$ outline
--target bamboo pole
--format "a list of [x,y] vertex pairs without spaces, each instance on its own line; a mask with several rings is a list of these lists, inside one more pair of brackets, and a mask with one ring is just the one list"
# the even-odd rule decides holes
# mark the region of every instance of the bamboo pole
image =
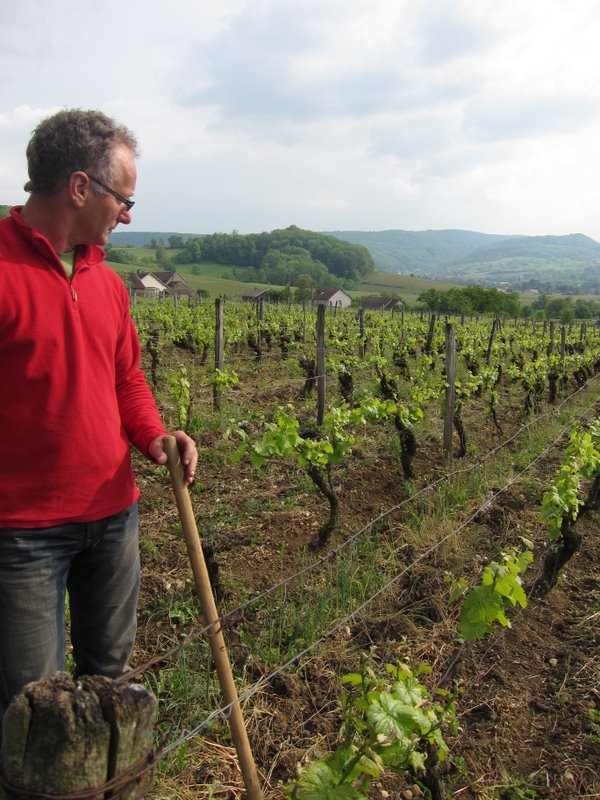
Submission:
[[184,479],[184,475],[175,438],[171,436],[167,438],[165,449],[167,453],[169,471],[194,577],[196,588],[206,622],[210,627],[208,636],[215,665],[224,700],[227,705],[231,704],[230,723],[232,737],[237,753],[247,795],[250,800],[262,800],[263,796],[248,739],[224,639],[196,524],[188,489]]

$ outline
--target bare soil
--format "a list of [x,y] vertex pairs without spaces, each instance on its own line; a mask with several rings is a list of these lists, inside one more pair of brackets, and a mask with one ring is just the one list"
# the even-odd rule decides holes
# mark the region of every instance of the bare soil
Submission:
[[[577,521],[582,547],[567,565],[557,586],[543,598],[530,593],[547,547],[546,534],[538,519],[541,497],[561,459],[561,448],[554,448],[528,471],[525,479],[505,485],[480,512],[476,503],[464,513],[473,520],[444,548],[421,560],[412,543],[402,544],[403,507],[388,515],[368,534],[396,544],[400,570],[417,561],[396,583],[300,662],[276,674],[245,707],[252,748],[269,799],[282,797],[281,786],[293,778],[298,763],[334,747],[339,727],[340,676],[356,669],[361,653],[369,652],[374,662],[425,662],[432,667],[429,684],[457,690],[458,734],[446,734],[452,757],[439,767],[446,797],[464,800],[567,800],[571,798],[600,798],[600,537],[595,513]],[[223,608],[233,608],[244,598],[263,592],[304,564],[327,512],[298,467],[282,464],[260,478],[245,461],[234,466],[221,456],[220,433],[200,435],[202,457],[192,498],[203,540],[210,547],[213,578]],[[190,594],[190,569],[166,475],[140,464],[143,577],[138,644],[133,663],[138,664],[177,645],[194,626],[190,619],[177,620],[172,610]],[[527,608],[511,613],[512,627],[469,644],[457,643],[457,610],[448,606],[448,574],[478,582],[483,565],[509,545],[518,544],[520,534],[533,539],[535,560],[523,579],[529,596]],[[334,546],[408,497],[396,454],[366,452],[360,443],[338,477],[342,514],[341,527],[329,546]],[[159,777],[151,798],[243,797],[243,786],[235,755],[222,729],[196,743],[181,767],[179,779]],[[251,613],[241,613],[225,625],[231,658],[246,687],[274,670],[247,645],[255,624]],[[421,435],[415,468],[423,485],[445,474],[438,436]],[[373,789],[372,797],[406,798],[428,790],[415,776],[389,776]],[[500,440],[476,408],[466,428],[480,455]],[[289,587],[288,602],[315,602],[313,579],[301,578]],[[469,564],[459,557],[463,545],[473,557]],[[513,426],[524,423],[515,411]],[[425,501],[434,505],[435,491]]]

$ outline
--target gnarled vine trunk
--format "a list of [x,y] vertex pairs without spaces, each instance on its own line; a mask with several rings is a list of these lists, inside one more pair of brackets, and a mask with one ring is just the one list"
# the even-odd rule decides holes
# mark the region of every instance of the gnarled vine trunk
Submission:
[[573,529],[573,525],[570,520],[563,520],[561,528],[561,536],[560,540],[553,544],[546,555],[542,570],[542,574],[536,585],[536,595],[541,596],[546,594],[556,585],[560,572],[565,565],[575,554],[579,550],[582,539],[580,535]]
[[417,445],[416,438],[412,430],[404,424],[397,414],[394,418],[394,423],[399,435],[400,445],[400,457],[404,478],[408,480],[414,479],[414,472],[412,467],[412,463],[417,450]]
[[467,451],[466,437],[462,420],[460,410],[456,410],[453,419],[453,424],[458,436],[459,442],[459,448],[456,457],[461,458],[466,455]]
[[327,542],[331,534],[337,526],[339,521],[339,501],[332,485],[331,474],[331,467],[328,463],[324,471],[315,465],[308,465],[307,472],[312,481],[319,490],[326,498],[329,504],[330,512],[328,521],[320,528],[315,546],[321,546]]
[[340,392],[344,400],[349,406],[353,406],[353,390],[354,386],[352,373],[348,372],[339,372],[338,379],[340,388]]

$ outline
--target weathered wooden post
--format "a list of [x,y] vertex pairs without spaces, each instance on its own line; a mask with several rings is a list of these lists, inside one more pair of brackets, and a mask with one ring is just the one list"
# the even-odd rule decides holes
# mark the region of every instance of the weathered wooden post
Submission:
[[488,343],[485,360],[486,365],[489,365],[490,361],[494,338],[498,323],[497,318],[494,318],[489,338]]
[[365,353],[365,337],[364,314],[364,308],[360,308],[358,311],[359,333],[359,349],[358,356],[361,360],[364,359]]
[[306,298],[302,297],[303,315],[303,343],[306,343],[307,329],[307,317]]
[[7,800],[19,800],[29,794],[60,795],[88,792],[98,788],[98,793],[90,795],[91,800],[100,800],[109,795],[120,800],[138,800],[150,788],[153,751],[153,736],[157,702],[153,694],[140,685],[121,685],[109,678],[92,676],[74,680],[68,673],[58,673],[52,677],[26,685],[20,694],[13,698],[4,716],[2,743],[0,754],[3,787]]
[[[223,299],[219,297],[215,301],[215,370],[222,370],[224,361],[224,327],[223,304]],[[220,410],[221,393],[216,381],[213,387],[213,408],[216,412]]]
[[317,424],[322,425],[325,413],[326,391],[325,356],[325,304],[319,304],[317,312],[316,345],[317,396]]
[[445,368],[447,385],[445,403],[444,434],[443,442],[444,450],[449,460],[452,456],[452,436],[454,420],[456,391],[455,385],[456,377],[456,352],[455,333],[452,324],[445,325],[446,341]]
[[262,334],[264,318],[264,300],[262,297],[258,299],[257,310],[257,337],[258,353],[260,353],[262,349]]
[[554,350],[555,323],[552,319],[549,324],[549,342],[547,346],[547,350],[546,352],[548,357],[550,357]]
[[431,313],[429,329],[425,346],[424,351],[427,355],[430,355],[432,351],[432,346],[435,329],[436,315]]

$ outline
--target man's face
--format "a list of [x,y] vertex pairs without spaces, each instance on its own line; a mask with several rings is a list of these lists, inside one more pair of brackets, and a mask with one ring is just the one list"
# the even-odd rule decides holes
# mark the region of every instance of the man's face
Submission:
[[[131,213],[122,202],[108,192],[98,193],[91,191],[87,205],[87,213],[85,223],[86,230],[83,234],[86,240],[80,243],[93,244],[104,246],[108,243],[110,234],[118,224],[129,224],[131,220]],[[122,145],[118,145],[113,152],[113,160],[115,179],[111,188],[126,198],[130,198],[135,191],[137,172],[134,158],[128,148]]]

